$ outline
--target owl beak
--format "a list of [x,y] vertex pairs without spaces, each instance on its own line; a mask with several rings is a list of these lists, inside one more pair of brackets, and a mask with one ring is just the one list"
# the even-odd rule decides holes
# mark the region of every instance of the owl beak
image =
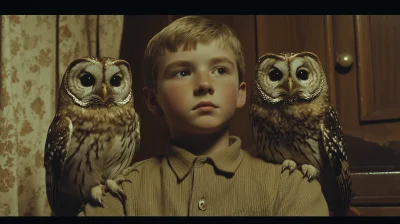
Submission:
[[293,86],[293,81],[291,77],[288,77],[288,89],[289,95],[291,95]]
[[107,87],[103,82],[102,87],[102,96],[103,100],[106,100],[108,91],[107,92]]

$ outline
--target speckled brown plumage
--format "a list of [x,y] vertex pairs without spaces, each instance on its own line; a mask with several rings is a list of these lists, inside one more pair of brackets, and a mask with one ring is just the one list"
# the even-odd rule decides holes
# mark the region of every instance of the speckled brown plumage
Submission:
[[339,123],[336,111],[329,105],[328,96],[328,88],[324,71],[317,55],[310,52],[297,53],[265,54],[259,58],[254,79],[249,112],[253,135],[258,151],[263,158],[271,162],[282,163],[283,171],[287,169],[291,170],[297,168],[301,170],[305,176],[311,180],[315,178],[319,180],[330,209],[337,215],[345,215],[349,207],[352,195],[351,182],[349,167],[343,133]]
[[[81,204],[88,201],[101,203],[101,195],[105,189],[109,190],[122,197],[124,193],[113,185],[108,185],[126,168],[130,166],[135,152],[140,148],[140,119],[134,108],[130,68],[127,62],[110,58],[87,58],[78,59],[71,63],[66,72],[60,89],[58,110],[49,128],[45,149],[46,190],[50,205],[55,215],[76,215]],[[79,79],[88,74],[94,76],[85,81],[73,80],[69,79]],[[88,80],[95,80],[83,85]]]

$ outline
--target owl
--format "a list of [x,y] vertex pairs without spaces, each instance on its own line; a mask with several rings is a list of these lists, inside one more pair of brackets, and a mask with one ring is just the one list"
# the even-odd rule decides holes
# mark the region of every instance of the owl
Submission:
[[140,116],[135,112],[132,88],[132,76],[130,66],[127,61],[106,57],[84,57],[72,61],[67,68],[59,90],[58,107],[52,122],[49,127],[45,144],[44,158],[46,189],[49,204],[55,216],[65,216],[76,215],[86,202],[101,205],[104,193],[108,191],[123,200],[125,195],[120,185],[125,179],[123,173],[129,169],[135,153],[140,147]]
[[276,54],[268,53],[260,57],[257,64],[251,92],[249,114],[253,136],[258,153],[267,161],[282,164],[282,172],[289,169],[289,174],[298,168],[309,181],[316,180],[320,181],[323,193],[329,208],[335,215],[342,216],[346,215],[349,208],[352,196],[352,185],[343,132],[339,123],[337,112],[329,105],[327,80],[323,68],[317,55],[310,52],[303,52],[299,53],[286,53]]

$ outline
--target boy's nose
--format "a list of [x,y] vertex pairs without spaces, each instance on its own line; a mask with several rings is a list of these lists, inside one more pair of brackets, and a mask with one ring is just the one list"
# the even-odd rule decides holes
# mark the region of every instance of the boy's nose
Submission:
[[196,88],[194,90],[194,95],[196,96],[200,95],[211,94],[211,96],[214,92],[214,87],[210,79],[210,78],[212,78],[207,75],[202,75],[202,76],[198,78],[198,80]]

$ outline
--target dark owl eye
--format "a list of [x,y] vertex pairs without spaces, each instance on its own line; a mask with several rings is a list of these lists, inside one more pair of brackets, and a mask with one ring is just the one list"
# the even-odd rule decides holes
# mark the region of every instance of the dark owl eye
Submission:
[[112,76],[112,77],[110,81],[110,84],[113,86],[117,87],[121,85],[121,83],[122,77],[117,75],[116,75]]
[[92,74],[88,73],[85,73],[84,75],[80,77],[81,84],[86,87],[93,86],[95,82],[95,78]]
[[299,70],[296,75],[299,79],[303,80],[307,80],[309,75],[308,71],[304,70]]
[[276,69],[273,70],[269,72],[269,77],[271,81],[280,81],[278,80],[282,79],[283,75],[282,72]]

